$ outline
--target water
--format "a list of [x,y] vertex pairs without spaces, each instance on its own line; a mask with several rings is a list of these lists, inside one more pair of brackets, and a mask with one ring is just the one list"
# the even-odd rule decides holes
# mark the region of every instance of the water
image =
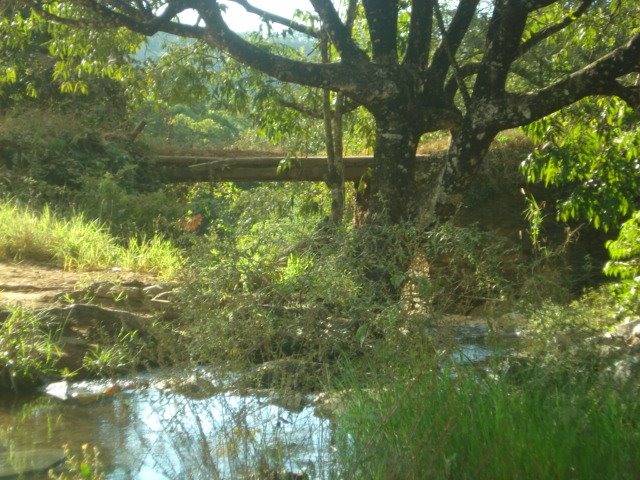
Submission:
[[[192,372],[182,372],[178,378],[186,379],[180,390],[168,388],[167,374],[160,373],[130,378],[118,382],[102,381],[69,383],[64,382],[48,385],[47,394],[27,397],[0,396],[0,459],[5,452],[27,450],[49,452],[68,444],[74,452],[79,452],[82,444],[89,444],[98,448],[109,480],[220,479],[267,478],[274,472],[298,472],[307,474],[309,479],[327,479],[337,477],[332,444],[332,425],[328,420],[317,417],[310,406],[293,411],[274,404],[273,397],[249,396],[221,391],[214,378],[199,370],[194,381]],[[465,364],[482,364],[514,340],[504,337],[492,340],[487,328],[479,324],[464,326],[455,330],[453,337],[457,346],[451,352],[450,361]],[[44,474],[30,478],[48,478]]]
[[160,388],[152,382],[129,390],[117,391],[132,385],[130,378],[127,383],[117,384],[115,388],[107,382],[86,382],[67,385],[66,400],[49,395],[32,398],[5,398],[0,400],[0,450],[49,450],[68,444],[76,453],[85,442],[97,447],[109,479],[200,479],[265,477],[273,471],[304,472],[311,478],[329,478],[331,469],[331,426],[328,420],[316,417],[311,406],[294,412],[272,404],[265,397],[243,396],[227,392],[204,398],[193,398]]

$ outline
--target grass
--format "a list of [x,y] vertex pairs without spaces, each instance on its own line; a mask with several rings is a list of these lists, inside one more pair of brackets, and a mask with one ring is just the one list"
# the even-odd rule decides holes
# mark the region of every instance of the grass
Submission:
[[67,219],[59,217],[47,207],[38,212],[22,207],[15,203],[5,201],[0,203],[0,260],[24,260],[49,263],[67,269],[94,270],[117,266],[128,270],[152,273],[168,276],[175,272],[181,263],[178,251],[166,240],[159,236],[155,236],[148,240],[131,239],[126,246],[122,246],[117,239],[110,235],[104,225],[94,220],[89,220],[80,214]]
[[469,370],[443,371],[430,362],[417,365],[403,377],[389,382],[367,382],[367,388],[353,384],[345,409],[338,419],[338,434],[344,478],[389,479],[504,479],[577,478],[581,479],[636,478],[640,461],[640,402],[634,394],[618,391],[611,385],[580,382],[550,384],[539,379],[547,372],[533,369],[524,383],[514,384],[503,378],[481,377]]
[[16,390],[23,386],[37,383],[43,376],[55,372],[55,365],[60,356],[60,352],[56,344],[57,334],[45,328],[42,316],[28,312],[24,309],[16,307],[9,309],[9,314],[7,318],[0,322],[0,387],[10,388]]

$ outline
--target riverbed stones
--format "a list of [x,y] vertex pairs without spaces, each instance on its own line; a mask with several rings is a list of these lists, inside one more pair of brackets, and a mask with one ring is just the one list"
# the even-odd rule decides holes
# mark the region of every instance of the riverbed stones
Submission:
[[164,283],[149,285],[137,280],[133,280],[120,283],[110,282],[94,282],[85,289],[87,296],[92,297],[98,300],[107,300],[121,302],[131,302],[140,303],[146,301],[169,301],[175,297],[175,285]]
[[627,319],[624,323],[617,325],[614,329],[612,333],[613,336],[621,337],[622,338],[629,343],[635,343],[640,337],[640,319],[637,320]]
[[166,291],[166,288],[156,284],[157,285],[153,285],[147,286],[142,289],[144,294],[146,298],[152,298]]
[[62,464],[65,460],[64,452],[60,449],[31,449],[27,450],[14,450],[7,452],[0,452],[0,479],[4,480],[21,478],[38,475],[46,475],[48,470]]
[[175,299],[176,293],[175,291],[164,291],[153,297],[153,301],[170,301],[174,299]]

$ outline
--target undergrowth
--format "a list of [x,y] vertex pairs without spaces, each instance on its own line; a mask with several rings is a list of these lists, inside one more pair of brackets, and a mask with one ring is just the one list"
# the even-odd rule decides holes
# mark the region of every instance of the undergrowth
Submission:
[[598,479],[603,478],[636,478],[640,457],[640,427],[636,419],[640,411],[640,405],[635,394],[617,390],[613,385],[597,385],[581,380],[551,386],[536,379],[549,373],[545,368],[531,368],[525,383],[515,384],[500,376],[483,376],[462,367],[443,371],[431,357],[412,362],[391,378],[370,372],[366,377],[354,376],[343,385],[347,390],[344,406],[337,420],[338,451],[341,458],[342,478],[393,479],[455,478],[460,479],[562,478]]

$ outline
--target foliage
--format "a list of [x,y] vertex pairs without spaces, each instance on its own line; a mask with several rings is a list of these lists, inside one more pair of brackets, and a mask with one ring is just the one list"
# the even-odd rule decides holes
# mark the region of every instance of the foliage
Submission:
[[530,372],[532,380],[516,385],[499,376],[480,377],[472,371],[461,368],[441,370],[431,359],[418,358],[396,370],[391,378],[371,372],[365,385],[352,378],[346,381],[345,405],[337,420],[338,450],[342,459],[344,478],[398,478],[409,479],[432,478],[586,478],[635,478],[640,432],[634,418],[639,412],[640,404],[634,395],[624,395],[607,385],[594,388],[588,383],[579,381],[550,388],[536,381],[536,377],[545,375],[545,369]]
[[169,101],[156,99],[152,101],[148,101],[134,110],[136,117],[143,117],[148,123],[145,132],[145,137],[153,146],[157,143],[164,145],[169,145],[173,148],[192,149],[222,148],[231,145],[244,135],[249,125],[247,120],[229,112],[206,107],[207,103],[205,99],[186,104],[173,103]]
[[546,186],[564,186],[569,195],[558,207],[558,217],[565,221],[571,219],[587,219],[597,227],[606,230],[618,227],[637,206],[640,183],[640,118],[637,112],[620,100],[601,98],[581,102],[532,124],[525,129],[538,147],[521,166],[529,182],[543,181]]
[[106,140],[101,131],[94,127],[89,114],[81,115],[71,112],[67,113],[54,109],[44,109],[35,108],[14,111],[0,120],[0,165],[14,173],[14,178],[21,175],[46,185],[76,189],[80,187],[83,177],[90,176],[94,177],[109,173],[126,177],[129,189],[144,190],[144,185],[149,186],[154,177],[150,174],[151,170],[135,147],[118,142]]
[[[94,86],[115,85],[99,80],[110,79],[123,83],[126,78],[128,88],[136,81],[130,58],[142,41],[142,37],[123,29],[113,31],[107,30],[100,32],[88,29],[76,29],[46,21],[42,16],[32,10],[15,5],[6,6],[0,21],[0,48],[6,53],[0,61],[0,102],[5,106],[28,99],[61,99],[66,94],[88,94]],[[65,7],[59,6],[51,11],[60,13]],[[102,104],[106,107],[105,96],[101,96]],[[92,100],[96,100],[95,92],[91,92]]]
[[20,307],[8,309],[8,317],[0,321],[0,386],[17,390],[25,385],[37,384],[45,376],[55,371],[55,364],[60,354],[55,342],[55,334],[51,332],[45,327],[43,318]]
[[605,269],[605,273],[627,279],[637,277],[640,273],[640,210],[634,212],[630,219],[622,225],[619,236],[616,240],[608,242],[607,246],[613,260],[606,265]]
[[140,271],[169,275],[176,271],[180,264],[180,256],[174,247],[166,240],[159,236],[155,236],[148,240],[131,239],[128,246],[121,247],[114,237],[110,236],[103,225],[96,221],[86,221],[83,215],[77,215],[68,220],[61,219],[46,206],[41,212],[36,212],[12,203],[2,201],[0,205],[0,258],[51,262],[67,269],[99,269],[115,266]]
[[638,282],[640,251],[638,247],[640,241],[638,208],[640,204],[640,126],[638,111],[629,107],[621,100],[598,98],[584,101],[533,124],[526,128],[527,133],[540,145],[522,166],[529,181],[544,180],[545,184],[563,188],[568,193],[558,207],[558,215],[562,220],[577,219],[592,222],[596,228],[607,230],[620,228],[619,238],[606,244],[612,259],[603,268],[606,274],[623,278],[620,283],[611,287],[613,296],[618,299],[620,309],[628,314],[636,315],[639,310]]
[[640,316],[640,211],[636,211],[627,222],[622,225],[619,236],[616,240],[608,242],[607,246],[612,258],[605,266],[605,274],[621,277],[621,281],[611,289],[618,300],[621,310],[625,313]]
[[438,228],[425,233],[424,254],[427,259],[431,259],[429,267],[429,278],[420,278],[419,292],[424,300],[428,302],[433,310],[460,313],[468,313],[473,307],[490,302],[501,302],[514,295],[518,290],[522,272],[512,271],[511,276],[505,275],[507,270],[513,270],[513,261],[519,254],[514,245],[492,233],[484,233],[473,227],[459,227],[452,224],[444,224]]

